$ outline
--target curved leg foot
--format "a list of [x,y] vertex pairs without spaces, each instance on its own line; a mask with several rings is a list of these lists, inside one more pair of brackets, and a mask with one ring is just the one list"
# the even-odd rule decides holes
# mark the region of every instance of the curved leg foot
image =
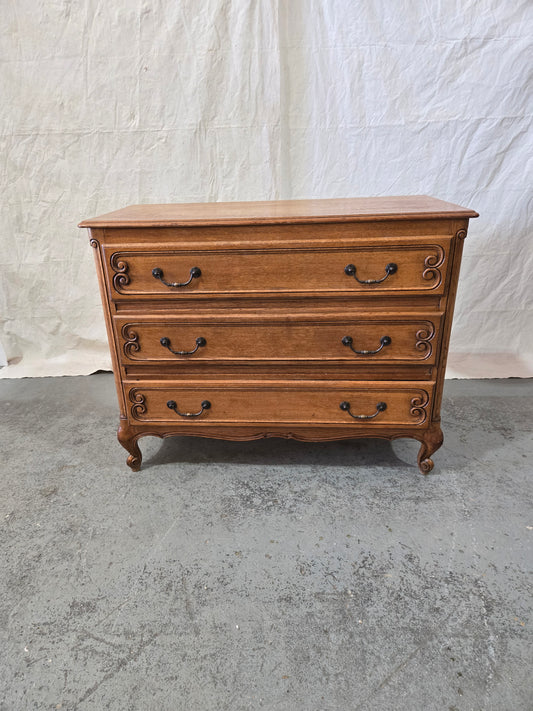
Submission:
[[127,459],[127,465],[134,471],[140,471],[142,460],[142,454],[137,442],[139,436],[133,435],[126,422],[121,422],[117,434],[118,441],[130,454]]
[[443,434],[440,425],[434,425],[425,432],[423,437],[421,440],[421,446],[418,455],[418,465],[420,470],[423,474],[427,474],[433,469],[434,463],[430,457],[440,448],[443,442]]

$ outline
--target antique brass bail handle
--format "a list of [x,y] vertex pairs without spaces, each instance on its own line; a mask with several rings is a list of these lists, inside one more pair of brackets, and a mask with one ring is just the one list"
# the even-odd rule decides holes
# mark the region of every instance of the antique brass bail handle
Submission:
[[167,282],[163,277],[163,270],[157,266],[156,268],[152,269],[152,276],[160,281],[168,287],[172,288],[176,288],[183,287],[188,285],[195,279],[200,277],[202,273],[200,267],[192,267],[190,270],[190,276],[188,280],[184,282]]
[[347,265],[344,270],[346,275],[353,276],[358,283],[367,285],[370,284],[378,284],[384,282],[388,277],[397,272],[398,268],[397,264],[393,263],[388,263],[385,268],[385,276],[379,279],[373,279],[363,280],[359,279],[356,273],[356,266],[352,264]]
[[350,347],[353,352],[359,355],[373,355],[378,353],[385,347],[391,345],[392,341],[391,336],[383,336],[380,340],[380,346],[375,350],[356,350],[353,345],[353,340],[351,336],[344,336],[341,341],[344,346]]
[[376,412],[370,415],[354,415],[351,411],[351,406],[349,402],[343,400],[339,406],[341,410],[345,411],[353,418],[359,420],[368,420],[372,419],[376,417],[387,409],[387,404],[384,402],[378,402],[376,406]]
[[175,412],[180,416],[189,418],[192,417],[199,417],[206,410],[210,409],[211,405],[210,401],[206,400],[202,401],[201,408],[198,412],[194,413],[184,413],[179,411],[176,401],[170,400],[167,403],[167,407]]
[[205,347],[207,342],[204,337],[197,337],[195,343],[197,344],[193,350],[187,351],[173,350],[171,346],[171,340],[167,337],[162,337],[160,340],[160,344],[167,349],[172,353],[178,356],[185,356],[192,355],[197,352],[199,348]]

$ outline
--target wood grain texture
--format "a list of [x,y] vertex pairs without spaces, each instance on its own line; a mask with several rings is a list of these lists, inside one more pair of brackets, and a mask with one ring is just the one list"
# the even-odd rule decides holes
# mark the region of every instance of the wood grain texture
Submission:
[[288,224],[298,222],[310,223],[317,222],[351,222],[365,220],[400,220],[416,218],[471,218],[479,216],[475,211],[427,196],[397,196],[391,197],[352,198],[220,203],[197,203],[146,205],[132,205],[101,216],[82,221],[78,227],[95,227],[172,226],[193,225],[202,226],[220,224]]
[[[90,227],[106,320],[121,411],[118,439],[129,453],[127,464],[137,471],[143,459],[137,441],[146,434],[162,437],[182,434],[240,440],[275,437],[320,441],[367,436],[390,438],[410,436],[421,442],[417,465],[424,474],[433,468],[431,457],[441,444],[440,407],[462,248],[469,220],[478,213],[427,197],[198,205],[135,206],[80,224]],[[359,282],[344,269],[353,263]],[[201,275],[190,279],[192,267],[199,267]],[[188,282],[184,287],[163,284]],[[390,262],[398,267],[387,273]],[[151,270],[162,270],[157,279]]]
[[400,238],[414,241],[421,236],[430,241],[441,236],[453,237],[452,220],[443,218],[437,219],[424,219],[398,220],[312,223],[215,225],[201,226],[188,225],[184,226],[159,227],[153,226],[120,228],[105,227],[105,245],[119,250],[123,246],[126,238],[128,244],[135,248],[180,249],[209,249],[212,242],[222,249],[269,249],[276,246],[291,248],[321,247],[333,243],[338,247],[358,246],[358,241],[377,238],[384,244],[391,243]]
[[[352,320],[336,317],[322,318],[309,314],[306,319],[293,317],[277,318],[272,317],[239,319],[237,314],[223,318],[214,311],[210,317],[157,315],[148,316],[143,314],[136,318],[114,317],[115,335],[122,363],[189,364],[195,362],[287,362],[306,363],[313,362],[414,363],[423,361],[433,365],[439,338],[440,315],[396,315],[389,314],[354,316]],[[204,345],[197,346],[197,339],[203,339]],[[351,344],[343,345],[346,338],[352,339]]]
[[228,384],[245,379],[253,379],[265,381],[302,379],[331,381],[344,380],[379,382],[388,380],[399,381],[433,381],[436,373],[435,366],[425,363],[397,363],[375,362],[371,365],[365,361],[352,362],[322,361],[243,361],[236,363],[210,361],[196,362],[191,360],[186,363],[136,363],[128,364],[124,362],[119,365],[120,377],[124,380],[144,380],[148,378],[171,381],[184,378],[213,380],[224,379]]
[[423,474],[427,474],[432,471],[434,465],[433,461],[430,457],[443,445],[443,434],[439,422],[432,422],[430,427],[425,432],[422,438],[420,438],[421,444],[417,459],[420,470]]
[[103,230],[97,229],[91,230],[90,246],[94,249],[94,256],[100,292],[103,308],[107,334],[108,338],[116,388],[119,404],[120,416],[125,417],[126,410],[120,370],[120,365],[119,346],[114,337],[112,321],[112,306],[107,298],[105,278],[105,270],[103,265],[104,259],[101,242],[104,235]]
[[444,317],[442,326],[443,330],[441,347],[437,353],[437,374],[436,378],[437,382],[436,395],[433,405],[432,420],[437,423],[440,422],[440,412],[449,346],[455,304],[458,286],[461,261],[464,243],[467,233],[468,222],[464,220],[454,222],[455,238],[452,243],[451,262],[452,269],[446,299],[446,311]]
[[[349,425],[355,428],[362,426],[423,426],[428,420],[428,408],[433,390],[433,383],[360,383],[351,381],[321,382],[312,381],[272,382],[267,383],[245,381],[237,382],[189,381],[173,382],[148,381],[124,384],[126,398],[129,403],[129,417],[131,421],[172,424],[186,431],[189,426],[256,424],[308,425],[319,424]],[[178,411],[188,416],[181,416],[167,406],[168,401],[176,402]],[[190,413],[199,413],[203,401],[209,401],[210,407],[192,418]],[[351,415],[339,407],[342,402],[349,402]],[[386,403],[386,409],[376,415],[377,403]]]
[[[398,238],[393,244],[387,244],[385,240],[375,240],[346,249],[340,248],[334,239],[314,248],[289,248],[274,242],[267,250],[225,249],[216,244],[202,250],[105,250],[108,279],[112,298],[151,297],[167,300],[185,299],[191,296],[244,295],[260,296],[266,294],[355,294],[425,292],[443,293],[448,269],[447,254],[451,240],[443,237],[438,240],[425,242]],[[160,270],[166,282],[184,286],[169,286],[152,274],[154,269]],[[356,268],[355,276],[345,273],[349,264]],[[191,278],[191,269],[199,269],[201,273],[198,278]],[[387,267],[393,263],[397,269],[394,273],[387,274]],[[378,283],[361,283],[355,277],[362,281],[378,280]]]
[[[186,436],[201,437],[232,441],[249,441],[274,438],[289,439],[304,442],[329,442],[341,440],[363,438],[373,438],[391,440],[402,438],[411,438],[419,441],[421,445],[418,457],[419,470],[424,474],[428,474],[433,468],[433,461],[428,457],[442,445],[442,432],[437,424],[430,429],[418,428],[403,428],[382,426],[373,428],[364,426],[357,428],[331,425],[311,427],[274,425],[267,428],[243,425],[226,427],[213,425],[203,428],[187,427]],[[164,427],[159,424],[135,424],[121,419],[117,437],[120,443],[129,453],[127,464],[134,471],[141,470],[142,454],[138,444],[139,439],[146,436],[155,436],[161,438],[174,437],[184,433],[171,425]]]

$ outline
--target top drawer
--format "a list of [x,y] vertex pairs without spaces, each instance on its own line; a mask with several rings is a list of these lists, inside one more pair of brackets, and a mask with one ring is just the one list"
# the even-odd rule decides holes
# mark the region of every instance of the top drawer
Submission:
[[190,250],[172,248],[172,245],[118,247],[107,245],[104,249],[108,286],[113,299],[120,300],[134,297],[176,300],[189,297],[228,296],[248,296],[329,294],[334,295],[364,294],[380,292],[385,294],[420,293],[443,293],[450,263],[449,254],[451,237],[398,238],[392,243],[358,241],[357,245],[327,245],[292,248],[282,247],[271,249],[230,247],[226,244],[220,248],[212,243]]

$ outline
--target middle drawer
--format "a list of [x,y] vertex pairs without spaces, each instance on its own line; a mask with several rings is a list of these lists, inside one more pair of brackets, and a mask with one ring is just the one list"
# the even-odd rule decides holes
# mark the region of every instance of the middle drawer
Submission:
[[349,318],[344,314],[337,317],[330,315],[267,317],[256,318],[219,313],[216,319],[199,316],[166,314],[134,316],[118,316],[114,318],[114,325],[121,361],[126,365],[137,363],[171,363],[193,361],[226,362],[291,361],[390,362],[423,362],[433,365],[440,338],[441,314],[440,313],[374,314]]

